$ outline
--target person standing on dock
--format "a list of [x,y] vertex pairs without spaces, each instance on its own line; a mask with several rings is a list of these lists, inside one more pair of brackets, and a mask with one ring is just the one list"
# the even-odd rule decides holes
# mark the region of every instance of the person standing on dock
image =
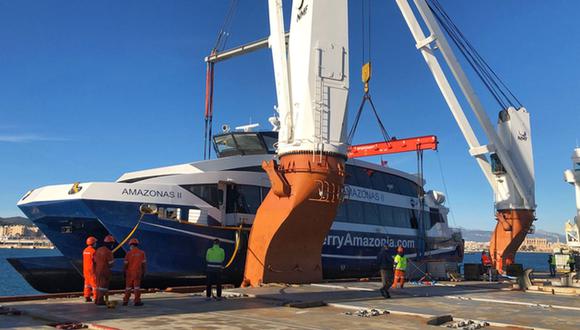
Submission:
[[379,266],[380,273],[382,286],[380,290],[381,294],[386,298],[391,298],[389,291],[388,291],[393,283],[394,274],[393,271],[393,264],[394,264],[392,256],[388,250],[388,244],[385,244],[383,248],[380,251],[377,257],[377,261]]
[[130,251],[125,255],[124,266],[125,280],[126,284],[125,293],[123,300],[123,304],[124,306],[128,305],[132,289],[134,292],[134,306],[142,306],[143,304],[140,298],[141,294],[140,289],[140,284],[146,270],[146,257],[144,251],[138,248],[139,242],[137,238],[133,238],[129,241]]
[[100,305],[105,305],[105,296],[107,296],[110,282],[112,274],[111,269],[114,263],[114,258],[112,250],[115,242],[113,236],[107,235],[104,240],[104,246],[99,247],[96,251],[93,259],[97,286],[97,294],[95,304]]
[[83,251],[83,268],[84,286],[83,295],[85,299],[85,302],[92,302],[91,296],[93,296],[96,301],[97,293],[96,280],[93,265],[93,257],[96,251],[95,249],[97,241],[95,237],[91,236],[87,238],[86,243],[87,247]]
[[219,300],[221,299],[221,293],[222,289],[221,282],[221,274],[223,270],[223,262],[225,259],[225,251],[220,247],[220,243],[219,239],[214,239],[213,246],[206,251],[206,261],[207,265],[206,274],[206,300],[210,300],[212,292],[212,286],[215,285],[216,287],[216,299]]
[[407,258],[404,254],[404,249],[402,246],[398,246],[397,250],[397,254],[394,259],[395,266],[394,281],[393,287],[397,288],[398,287],[403,288],[405,280],[405,276],[407,265]]
[[575,262],[575,258],[573,254],[569,254],[569,257],[567,262],[569,266],[570,272],[574,272],[575,271],[575,267],[576,263]]
[[551,253],[548,257],[549,268],[550,272],[550,277],[555,277],[556,275],[556,259],[554,255],[552,254]]

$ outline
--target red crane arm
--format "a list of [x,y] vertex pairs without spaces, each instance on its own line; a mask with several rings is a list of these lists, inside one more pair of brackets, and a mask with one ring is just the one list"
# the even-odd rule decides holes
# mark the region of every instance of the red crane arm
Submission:
[[433,135],[424,136],[401,139],[393,139],[387,142],[380,142],[356,145],[353,145],[348,148],[348,158],[354,158],[379,155],[388,154],[407,152],[421,150],[428,150],[426,149],[436,150],[438,143],[437,137]]

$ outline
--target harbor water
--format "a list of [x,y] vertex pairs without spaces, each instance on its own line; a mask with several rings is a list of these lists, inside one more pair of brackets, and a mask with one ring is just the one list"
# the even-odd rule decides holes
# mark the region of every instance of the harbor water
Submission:
[[[36,294],[40,293],[33,289],[13,268],[7,261],[6,258],[27,257],[57,256],[61,254],[58,250],[38,249],[0,249],[0,296],[25,295]],[[516,262],[524,264],[524,268],[532,268],[538,271],[548,271],[547,261],[548,253],[518,253]],[[466,253],[464,263],[476,263],[480,262],[480,254],[476,253]]]
[[41,257],[58,256],[62,254],[56,249],[0,249],[0,296],[26,295],[37,294],[41,293],[32,288],[16,270],[11,266],[7,260],[9,258],[36,257]]

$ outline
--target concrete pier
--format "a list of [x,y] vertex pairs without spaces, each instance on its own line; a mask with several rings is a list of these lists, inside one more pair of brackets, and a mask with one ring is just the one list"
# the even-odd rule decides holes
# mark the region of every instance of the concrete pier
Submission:
[[[378,292],[379,282],[340,282],[334,283],[288,286],[274,285],[258,288],[224,290],[225,299],[207,301],[202,293],[157,292],[143,295],[144,307],[120,306],[121,295],[113,295],[111,300],[119,301],[119,306],[111,309],[84,302],[79,298],[64,298],[28,301],[16,301],[1,303],[4,308],[0,310],[0,328],[54,328],[56,324],[79,323],[93,329],[142,329],[146,328],[173,329],[358,329],[364,328],[383,329],[404,329],[433,328],[427,321],[441,315],[451,315],[454,319],[442,326],[452,325],[462,321],[487,322],[486,329],[504,328],[535,329],[580,329],[580,300],[578,295],[557,295],[538,292],[511,291],[511,284],[479,282],[440,283],[436,286],[425,286],[411,285],[403,289],[391,290],[393,299],[384,299]],[[376,316],[363,317],[361,310],[377,309]]]

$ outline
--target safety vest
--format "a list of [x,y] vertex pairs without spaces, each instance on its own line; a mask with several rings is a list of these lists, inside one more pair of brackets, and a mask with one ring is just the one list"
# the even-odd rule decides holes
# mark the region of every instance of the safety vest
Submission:
[[550,259],[550,264],[555,266],[556,264],[556,259],[554,255],[552,255]]
[[206,255],[206,260],[208,269],[212,270],[210,269],[220,270],[223,268],[222,264],[225,258],[225,253],[223,249],[217,245],[214,244],[212,247],[207,250]]
[[396,265],[395,269],[405,271],[407,267],[407,259],[405,256],[397,255],[396,255],[394,259],[394,261],[396,264]]

